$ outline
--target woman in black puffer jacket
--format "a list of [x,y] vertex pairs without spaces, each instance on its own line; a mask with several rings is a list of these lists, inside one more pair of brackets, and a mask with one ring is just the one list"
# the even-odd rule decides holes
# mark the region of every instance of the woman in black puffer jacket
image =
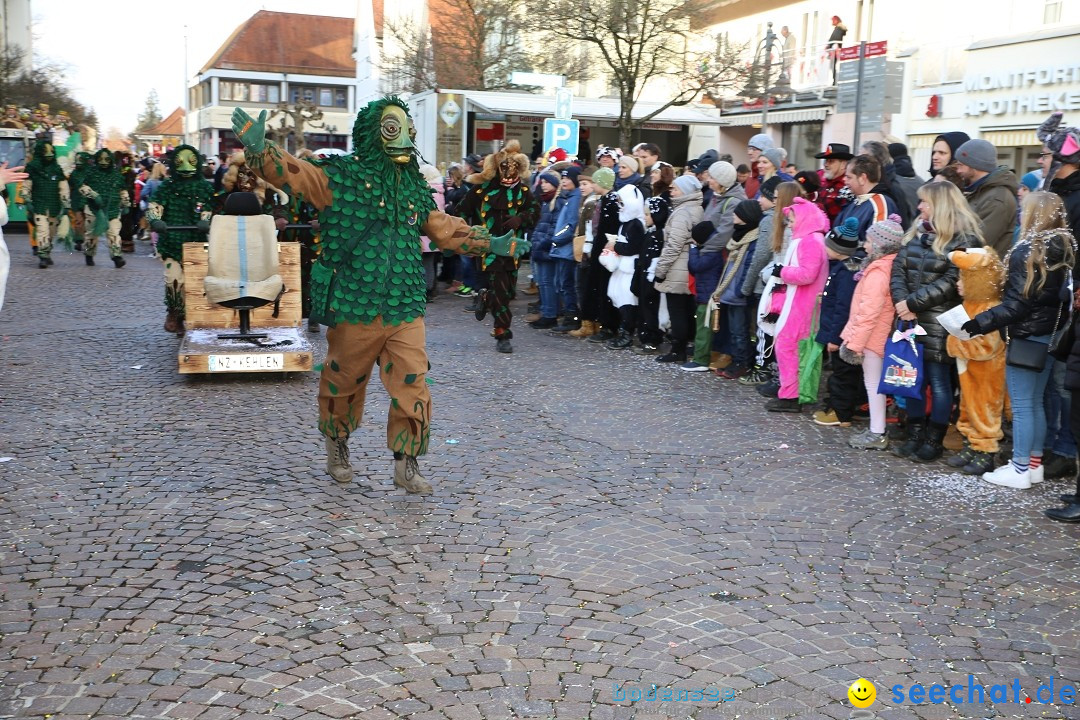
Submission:
[[[1024,198],[1021,210],[1020,240],[1009,253],[1005,293],[1001,304],[978,315],[962,327],[971,334],[982,334],[1006,328],[1009,342],[1022,338],[1041,343],[1053,343],[1068,320],[1071,300],[1070,281],[1075,252],[1073,238],[1064,224],[1064,207],[1060,197],[1048,192],[1033,192]],[[1045,358],[1042,369],[1036,370],[1006,364],[1006,382],[1013,411],[1013,441],[1012,462],[982,476],[987,482],[1023,490],[1043,479],[1042,458],[1046,432],[1046,416],[1043,402],[1044,392],[1052,371],[1053,358]]]
[[907,441],[892,452],[901,457],[917,456],[919,461],[929,462],[940,457],[953,403],[952,370],[955,361],[946,352],[947,331],[938,323],[937,316],[962,302],[957,290],[958,268],[948,260],[948,252],[983,245],[979,220],[969,208],[966,200],[957,187],[950,182],[932,182],[919,188],[919,213],[906,242],[893,262],[890,289],[897,314],[901,320],[916,320],[927,334],[916,337],[923,350],[923,369],[931,394],[931,414],[927,424],[924,402],[906,401],[909,436]]

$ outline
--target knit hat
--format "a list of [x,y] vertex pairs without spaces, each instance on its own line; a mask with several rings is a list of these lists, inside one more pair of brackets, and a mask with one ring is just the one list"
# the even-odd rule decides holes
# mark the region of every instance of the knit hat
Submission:
[[782,171],[784,158],[784,154],[777,148],[770,148],[762,151],[762,156],[766,157],[775,167],[778,171]]
[[794,176],[794,180],[802,186],[804,192],[809,196],[818,191],[821,188],[820,177],[817,172],[807,171],[800,171]]
[[606,156],[612,158],[616,163],[622,155],[616,148],[602,145],[597,149],[596,156],[597,161]]
[[675,179],[673,184],[685,195],[689,195],[701,190],[701,184],[695,176],[684,174]]
[[997,168],[997,161],[996,150],[993,144],[985,140],[979,139],[972,139],[964,143],[957,149],[954,160],[978,171],[991,172]]
[[730,188],[737,182],[737,174],[735,168],[729,163],[722,161],[717,161],[710,166],[708,170],[710,177],[716,181],[720,186],[726,189]]
[[542,173],[539,179],[541,181],[545,181],[554,187],[558,188],[560,184],[560,179],[558,175],[553,172],[547,171]]
[[866,239],[870,240],[872,249],[871,256],[882,257],[899,251],[904,242],[904,231],[901,225],[901,217],[894,213],[889,215],[887,219],[872,224],[866,231]]
[[552,164],[564,161],[567,159],[567,155],[566,151],[559,147],[555,147],[548,151],[546,155],[547,162]]
[[1019,182],[1030,191],[1036,191],[1042,181],[1042,177],[1036,172],[1029,172],[1022,176]]
[[1080,128],[1074,127],[1060,127],[1063,116],[1061,112],[1055,112],[1045,121],[1041,124],[1037,131],[1037,137],[1054,153],[1053,160],[1060,163],[1075,164],[1080,164]]
[[828,248],[839,254],[850,257],[858,250],[859,242],[859,221],[853,217],[848,217],[843,223],[831,229],[825,237],[825,243]]
[[605,191],[609,191],[613,189],[615,181],[615,173],[611,168],[601,167],[592,174],[592,182]]
[[635,173],[640,173],[640,164],[638,159],[631,155],[623,155],[618,160],[618,164],[626,167],[630,169]]
[[775,146],[774,142],[769,134],[760,133],[753,136],[748,142],[748,146],[762,151],[774,148]]
[[783,182],[778,176],[774,176],[761,184],[759,189],[759,193],[770,201],[774,201],[775,199],[778,186]]
[[908,147],[902,143],[897,142],[888,144],[888,151],[891,158],[896,159],[900,157],[904,157],[909,155]]
[[579,177],[581,172],[581,168],[575,165],[572,165],[562,171],[561,177],[570,179],[576,188],[579,186]]
[[737,204],[734,210],[734,215],[743,221],[744,224],[753,228],[758,226],[763,216],[763,212],[759,203],[753,200],[743,200]]

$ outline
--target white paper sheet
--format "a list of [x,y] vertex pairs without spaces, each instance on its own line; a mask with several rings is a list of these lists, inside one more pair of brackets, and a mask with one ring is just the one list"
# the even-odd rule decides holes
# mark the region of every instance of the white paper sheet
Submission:
[[962,305],[957,305],[951,309],[937,316],[937,320],[946,331],[961,340],[969,340],[972,336],[961,329],[963,325],[971,319]]

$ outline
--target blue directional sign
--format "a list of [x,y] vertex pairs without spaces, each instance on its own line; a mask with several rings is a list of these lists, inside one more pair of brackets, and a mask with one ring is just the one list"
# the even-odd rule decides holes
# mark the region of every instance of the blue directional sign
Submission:
[[579,139],[579,120],[547,118],[544,123],[544,141],[543,145],[545,153],[555,147],[562,148],[568,155],[576,155],[578,151]]

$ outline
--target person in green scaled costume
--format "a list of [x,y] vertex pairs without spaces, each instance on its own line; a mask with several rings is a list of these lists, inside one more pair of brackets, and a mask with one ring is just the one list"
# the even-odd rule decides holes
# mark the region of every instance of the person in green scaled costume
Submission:
[[59,220],[66,212],[70,204],[69,186],[65,173],[56,160],[55,149],[51,142],[41,139],[35,143],[33,158],[25,168],[29,178],[21,185],[21,201],[28,216],[33,218],[39,266],[42,270],[54,264],[51,255],[53,240],[57,233]]
[[425,345],[426,285],[421,253],[421,234],[441,249],[472,255],[487,253],[518,258],[528,250],[528,243],[509,234],[493,238],[487,230],[436,210],[429,186],[420,173],[413,139],[415,132],[405,103],[392,95],[370,103],[359,112],[353,127],[353,153],[314,161],[301,161],[266,139],[264,110],[257,120],[238,107],[233,113],[233,130],[244,144],[248,164],[267,182],[312,205],[319,213],[323,249],[311,272],[311,318],[327,326],[328,351],[321,377],[319,397],[319,428],[325,439],[328,473],[339,483],[353,479],[346,441],[362,417],[366,387],[374,365],[379,363],[381,379],[391,399],[387,428],[387,446],[394,454],[394,484],[410,493],[429,494],[433,488],[419,472],[417,457],[428,451],[431,401],[426,377],[429,366]]
[[[204,242],[212,212],[213,186],[202,178],[203,158],[195,148],[189,145],[179,145],[168,158],[169,176],[156,190],[149,204],[147,215],[151,229],[159,234],[157,249],[164,263],[166,317],[164,328],[167,332],[183,333],[185,315],[183,257],[183,242]],[[168,226],[196,226],[198,230],[168,230]]]
[[92,221],[87,225],[86,208],[86,199],[76,190],[81,186],[93,160],[93,155],[88,152],[78,152],[75,157],[75,165],[69,177],[69,187],[75,190],[71,198],[71,214],[72,230],[75,237],[75,250],[83,250],[86,233],[92,229]]
[[107,237],[109,255],[117,269],[122,268],[126,263],[122,256],[121,245],[121,216],[127,214],[131,207],[130,196],[125,186],[124,177],[115,165],[113,152],[102,148],[93,157],[93,162],[82,177],[79,185],[71,184],[76,194],[86,199],[87,221],[91,226],[86,234],[84,251],[86,265],[93,266],[99,238],[102,234]]

